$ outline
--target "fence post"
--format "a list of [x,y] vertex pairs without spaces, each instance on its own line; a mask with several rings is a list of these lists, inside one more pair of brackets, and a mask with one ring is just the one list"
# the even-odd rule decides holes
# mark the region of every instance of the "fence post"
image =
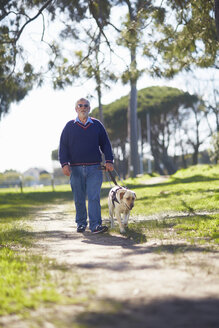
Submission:
[[23,182],[22,175],[19,176],[20,192],[23,193]]
[[51,181],[52,191],[55,192],[54,178],[54,176],[55,175],[51,174]]
[[150,128],[151,130],[150,123],[150,113],[148,112],[146,116],[147,130],[147,141],[149,146],[149,150],[148,165],[148,174],[151,174],[152,173],[151,158],[150,160],[151,152],[151,135]]

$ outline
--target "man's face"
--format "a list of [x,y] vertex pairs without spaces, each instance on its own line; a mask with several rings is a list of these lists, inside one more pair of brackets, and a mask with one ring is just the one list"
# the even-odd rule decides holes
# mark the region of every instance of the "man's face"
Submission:
[[83,117],[88,117],[88,115],[90,111],[90,106],[88,102],[84,100],[82,100],[78,102],[76,108],[76,113],[77,111],[79,118],[80,116]]

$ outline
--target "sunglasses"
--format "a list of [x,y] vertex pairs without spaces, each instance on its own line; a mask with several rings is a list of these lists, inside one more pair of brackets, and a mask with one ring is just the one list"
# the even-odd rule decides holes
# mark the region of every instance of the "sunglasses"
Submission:
[[80,108],[84,107],[87,108],[90,106],[87,104],[78,104],[77,106]]

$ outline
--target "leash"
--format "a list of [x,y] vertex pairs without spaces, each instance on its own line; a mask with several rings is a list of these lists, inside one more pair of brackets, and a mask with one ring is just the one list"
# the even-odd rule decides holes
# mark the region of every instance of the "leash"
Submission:
[[107,171],[107,172],[109,175],[113,183],[117,186],[118,186],[117,182],[111,171]]
[[[107,174],[107,179],[109,174],[109,176],[111,180],[116,186],[121,187],[119,184],[118,186],[118,184],[112,172],[113,171],[106,171],[106,169],[105,165],[101,165],[100,168],[100,169],[105,171],[108,175]],[[122,182],[124,186],[124,182],[120,177],[118,173],[115,169],[114,167],[114,171],[118,177],[121,182],[122,180]],[[108,181],[110,182],[109,178]],[[125,185],[124,188],[126,188]]]

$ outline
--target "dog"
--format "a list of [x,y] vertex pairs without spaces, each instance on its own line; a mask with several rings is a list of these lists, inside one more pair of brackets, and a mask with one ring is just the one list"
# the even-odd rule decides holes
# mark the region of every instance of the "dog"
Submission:
[[[128,225],[128,221],[130,214],[130,212],[134,206],[134,202],[136,198],[136,194],[132,191],[126,188],[119,186],[115,186],[110,190],[108,198],[109,213],[111,224],[111,228],[115,227],[114,226],[114,214],[119,224],[120,232],[123,233],[125,232],[125,227],[129,226]],[[122,221],[121,214],[124,213],[123,222]]]

